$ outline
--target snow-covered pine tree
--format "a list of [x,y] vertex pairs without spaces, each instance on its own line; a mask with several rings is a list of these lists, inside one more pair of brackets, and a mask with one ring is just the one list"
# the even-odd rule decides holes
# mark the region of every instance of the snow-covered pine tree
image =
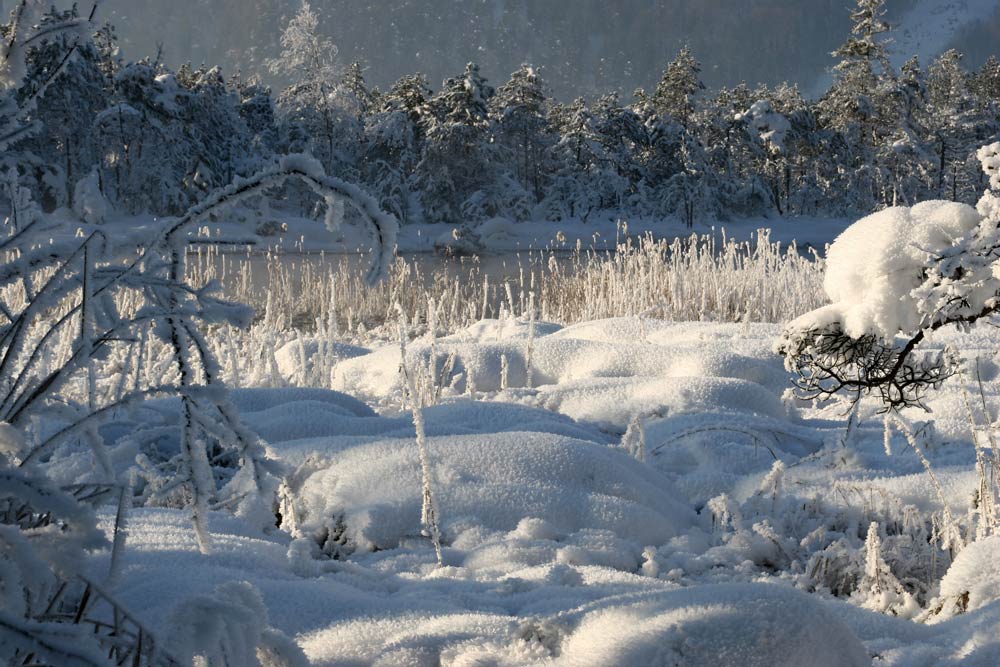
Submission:
[[114,82],[115,93],[111,105],[96,115],[90,137],[95,152],[100,158],[101,179],[105,196],[119,208],[134,213],[147,211],[162,214],[177,214],[183,211],[190,201],[183,188],[191,147],[180,124],[182,99],[186,94],[173,75],[148,61],[125,64],[119,71]]
[[832,55],[840,60],[832,69],[834,83],[817,105],[820,122],[826,127],[832,128],[843,136],[844,148],[839,159],[846,169],[840,186],[858,210],[872,210],[880,195],[878,177],[873,172],[875,161],[874,153],[887,131],[886,104],[886,83],[893,79],[893,71],[888,59],[884,36],[891,28],[884,20],[886,0],[857,0],[856,8],[851,13],[852,27],[850,36]]
[[698,138],[691,132],[686,131],[682,134],[678,153],[681,169],[666,182],[667,199],[672,212],[680,218],[687,228],[693,228],[694,224],[717,213],[718,193],[715,174],[709,163],[708,157]]
[[974,157],[975,149],[991,135],[991,124],[986,116],[982,115],[969,88],[969,77],[961,65],[962,54],[952,48],[938,57],[927,70],[927,130],[933,145],[932,149],[937,158],[936,170],[936,198],[957,201],[974,201],[976,192],[982,188],[979,176],[982,172],[976,168]]
[[237,174],[246,173],[255,160],[251,153],[252,135],[240,112],[241,102],[237,94],[228,87],[219,69],[202,66],[196,70],[190,70],[185,78],[178,71],[178,83],[186,93],[179,101],[179,126],[187,140],[189,150],[184,179],[185,188],[189,193],[204,192],[230,183]]
[[695,97],[706,88],[700,77],[701,65],[694,57],[689,47],[685,45],[667,66],[650,100],[657,114],[669,116],[686,127],[695,111]]
[[[91,40],[83,36],[61,33],[30,48],[27,55],[27,70],[20,96],[30,96],[39,86],[48,85],[29,118],[39,122],[44,129],[20,144],[17,157],[8,154],[7,159],[17,159],[21,169],[29,172],[27,182],[46,208],[57,206],[72,206],[76,182],[87,175],[95,160],[92,147],[86,139],[96,114],[108,105],[110,82],[100,68],[99,52]],[[45,27],[79,20],[79,11],[75,6],[62,12],[51,6],[42,16],[39,25]],[[69,50],[74,50],[74,57],[65,60]],[[55,179],[48,173],[55,169]]]
[[540,203],[540,214],[547,219],[579,219],[585,222],[591,214],[603,208],[610,208],[620,202],[628,186],[624,178],[613,170],[611,161],[606,154],[602,139],[596,128],[596,119],[584,100],[579,98],[569,105],[555,105],[549,110],[548,123],[558,140],[548,148],[547,161],[553,168],[544,199]]
[[368,115],[379,103],[379,92],[370,88],[366,81],[363,68],[359,62],[354,61],[346,70],[343,76],[342,85],[347,96],[349,106],[353,107],[357,120],[362,124]]
[[426,116],[426,140],[421,161],[417,168],[417,177],[420,189],[424,216],[429,221],[458,223],[470,221],[469,215],[479,219],[498,213],[482,205],[488,187],[496,183],[494,177],[495,167],[488,104],[495,91],[480,74],[478,65],[469,62],[463,75],[445,80],[442,90],[430,100],[431,113]]
[[272,97],[270,89],[255,81],[243,81],[238,78],[235,82],[231,81],[230,85],[234,88],[239,100],[238,112],[252,138],[254,162],[260,164],[271,156],[275,151],[279,138],[279,132],[277,124],[275,103]]
[[627,187],[615,189],[618,193],[617,200],[609,203],[609,208],[621,209],[625,207],[628,199],[636,193],[638,184],[643,179],[644,169],[641,159],[641,153],[649,143],[649,136],[642,117],[635,109],[621,104],[617,94],[609,94],[601,97],[592,105],[592,113],[594,117],[594,129],[602,146],[608,167]]
[[404,222],[421,216],[413,202],[414,176],[423,152],[427,126],[430,121],[429,101],[432,95],[424,75],[405,75],[378,99],[378,106],[366,118],[365,154],[360,162],[363,181],[385,209]]
[[915,55],[901,67],[899,77],[889,92],[887,103],[891,109],[892,129],[884,138],[877,151],[876,158],[879,164],[887,173],[887,190],[883,195],[883,205],[911,205],[920,200],[934,195],[933,180],[937,160],[928,143],[927,112],[927,93],[926,78]]
[[497,125],[498,138],[505,152],[504,161],[524,190],[531,193],[536,202],[543,198],[547,168],[543,165],[546,147],[550,142],[547,124],[546,111],[547,100],[543,81],[534,67],[524,64],[512,74],[510,80],[501,86],[491,101],[491,109]]
[[280,42],[282,49],[280,56],[266,61],[271,74],[287,78],[292,83],[278,96],[278,105],[285,124],[300,124],[306,131],[310,140],[311,152],[320,159],[328,173],[334,173],[339,164],[343,126],[349,117],[346,111],[343,87],[343,69],[337,61],[338,48],[319,32],[319,17],[307,1],[303,1],[298,11],[283,31]]
[[992,54],[977,72],[971,75],[968,82],[970,90],[977,98],[982,106],[987,107],[1000,105],[1000,60]]

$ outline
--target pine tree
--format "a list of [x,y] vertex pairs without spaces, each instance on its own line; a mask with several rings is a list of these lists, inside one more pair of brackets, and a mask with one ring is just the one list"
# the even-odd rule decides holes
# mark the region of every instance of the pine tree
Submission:
[[[43,85],[48,85],[40,97],[31,118],[46,128],[21,147],[27,152],[21,157],[34,164],[36,175],[46,177],[36,178],[32,188],[36,195],[54,205],[72,206],[76,182],[87,174],[95,159],[86,139],[96,114],[107,105],[110,84],[101,69],[99,52],[91,40],[81,41],[77,36],[64,34],[40,44],[29,52],[27,74],[21,96],[33,94]],[[40,24],[42,28],[80,19],[74,7],[63,12],[52,8],[43,15]],[[67,53],[71,48],[75,49],[74,57],[65,62]],[[46,173],[51,169],[55,170],[54,179]],[[53,191],[56,182],[60,186]]]
[[542,199],[545,174],[542,162],[546,146],[550,142],[547,133],[547,121],[545,113],[546,99],[543,82],[534,68],[523,64],[498,91],[490,103],[498,128],[499,139],[509,156],[508,163],[512,166],[515,177],[525,190],[532,193],[536,202]]
[[180,116],[179,97],[184,94],[175,77],[162,71],[148,61],[125,64],[114,79],[116,95],[111,105],[96,116],[90,138],[101,160],[99,166],[103,192],[117,206],[132,213],[149,212],[168,215],[179,213],[189,203],[181,184],[186,173],[189,148],[186,142],[178,139],[184,135],[177,126]]
[[275,104],[270,89],[255,82],[243,82],[237,77],[236,81],[229,83],[238,97],[239,103],[238,112],[253,139],[254,152],[259,160],[265,159],[275,152],[279,134],[277,124]]
[[670,116],[683,125],[687,125],[695,111],[694,99],[696,95],[706,88],[700,77],[701,65],[693,56],[689,48],[685,45],[676,57],[667,67],[650,101],[657,114]]
[[368,114],[378,105],[378,92],[370,89],[365,79],[363,68],[359,62],[354,61],[347,69],[343,77],[342,85],[349,98],[349,103],[354,109],[358,120],[363,123]]
[[414,175],[424,149],[426,126],[431,122],[429,101],[432,95],[424,76],[418,74],[403,77],[378,99],[379,107],[366,118],[366,138],[365,153],[361,163],[363,180],[384,209],[390,211],[400,220],[405,222],[420,216],[413,210],[412,193],[414,186]]
[[642,118],[633,108],[621,105],[617,94],[612,93],[599,98],[593,106],[594,128],[603,147],[603,151],[610,169],[626,187],[617,189],[619,193],[617,201],[611,203],[611,207],[621,209],[626,205],[627,198],[635,194],[639,183],[644,177],[645,168],[642,162],[642,153],[649,142],[649,134]]
[[1000,105],[1000,60],[991,55],[979,70],[969,78],[970,91],[977,97],[981,106],[985,108]]
[[873,124],[880,78],[892,75],[882,35],[890,30],[889,25],[882,20],[885,14],[884,0],[857,0],[857,9],[851,13],[853,25],[849,39],[831,55],[841,60],[833,69],[834,84],[820,104],[821,118],[825,123],[841,132],[858,131],[860,141],[869,143]]
[[581,97],[569,105],[555,105],[550,110],[547,123],[559,140],[548,148],[547,162],[552,165],[553,172],[540,207],[542,215],[552,220],[579,219],[585,222],[596,211],[613,207],[621,201],[628,186],[627,181],[615,172],[597,128],[597,119]]
[[901,66],[899,78],[891,92],[890,101],[892,110],[893,128],[886,136],[879,148],[876,160],[887,170],[890,190],[884,194],[883,203],[887,205],[910,205],[933,194],[931,177],[935,169],[935,160],[928,144],[927,110],[928,98],[926,79],[916,55]]
[[279,57],[269,60],[267,64],[271,73],[292,79],[292,83],[279,95],[278,102],[286,124],[300,124],[310,136],[314,154],[320,159],[328,173],[334,173],[338,157],[338,144],[346,114],[342,86],[343,74],[336,60],[337,48],[329,39],[321,36],[318,30],[319,18],[308,2],[304,0],[298,12],[291,20],[281,35],[282,52]]
[[939,56],[928,69],[927,84],[928,106],[928,129],[938,158],[937,173],[937,197],[956,201],[972,199],[981,188],[974,158],[974,152],[982,142],[977,133],[986,128],[985,120],[978,112],[975,100],[969,89],[969,78],[961,65],[962,54],[953,49]]
[[236,93],[229,89],[219,69],[202,67],[183,77],[178,73],[179,83],[186,93],[182,98],[179,122],[190,148],[188,163],[185,172],[186,187],[204,191],[229,183],[237,173],[252,171],[253,159],[249,150],[252,146],[252,135],[240,113],[241,101]]
[[[469,62],[463,75],[446,80],[442,89],[430,102],[430,113],[426,117],[426,141],[417,176],[425,215],[429,221],[458,222],[473,217],[496,215],[485,206],[478,206],[493,176],[495,163],[491,154],[489,102],[495,91],[480,74],[478,65]],[[470,204],[474,209],[466,211]]]
[[122,58],[118,43],[117,33],[113,24],[106,22],[94,33],[93,44],[97,51],[100,69],[108,81],[112,81],[122,66]]
[[839,158],[846,168],[840,186],[854,202],[854,206],[863,210],[871,210],[879,198],[879,179],[876,170],[875,150],[888,132],[886,114],[891,105],[886,104],[887,85],[894,77],[882,36],[890,30],[889,26],[883,19],[885,13],[884,0],[857,0],[857,8],[850,14],[853,24],[850,37],[832,55],[841,61],[833,68],[834,84],[817,106],[821,124],[837,131],[843,136],[844,148]]

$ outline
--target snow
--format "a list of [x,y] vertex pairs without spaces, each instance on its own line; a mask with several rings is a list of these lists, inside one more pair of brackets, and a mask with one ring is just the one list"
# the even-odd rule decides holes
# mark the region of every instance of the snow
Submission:
[[[524,519],[540,520],[559,537],[579,537],[579,558],[589,560],[603,556],[587,553],[594,538],[599,544],[609,533],[631,543],[633,568],[642,546],[662,543],[692,525],[695,515],[647,468],[627,455],[596,444],[552,434],[509,431],[501,434],[430,437],[426,443],[432,459],[432,482],[442,514],[441,526],[446,542],[477,540],[464,534],[515,531]],[[414,527],[419,526],[421,502],[420,468],[416,447],[410,439],[386,439],[337,451],[303,482],[292,505],[294,534],[312,537],[329,549],[371,551],[395,548],[413,536]],[[618,552],[605,557],[626,560],[629,554]],[[330,544],[324,537],[337,533],[337,544]],[[385,480],[393,480],[392,488],[386,488]]]
[[[315,665],[561,665],[692,664],[733,665],[868,665],[877,653],[885,665],[996,663],[1000,592],[994,565],[995,536],[957,549],[954,561],[929,530],[945,503],[954,517],[965,517],[978,482],[962,396],[975,382],[954,377],[929,398],[935,432],[923,443],[943,496],[898,432],[887,455],[881,417],[864,404],[855,430],[847,436],[842,406],[805,407],[783,396],[788,378],[769,349],[779,325],[688,323],[622,318],[562,327],[539,321],[534,326],[535,387],[524,387],[523,363],[531,328],[526,320],[486,320],[435,343],[439,359],[456,352],[455,375],[478,375],[475,401],[459,381],[443,392],[441,403],[423,409],[431,484],[439,511],[443,548],[440,568],[429,539],[421,533],[422,478],[412,415],[398,406],[399,346],[374,342],[340,357],[333,378],[369,403],[339,391],[306,388],[236,389],[231,398],[246,424],[265,438],[269,456],[287,472],[279,506],[282,526],[265,531],[223,512],[209,512],[214,551],[202,556],[186,511],[167,508],[133,508],[116,593],[153,628],[246,595],[257,615],[245,627],[285,633]],[[988,405],[1000,398],[996,369],[1000,334],[986,326],[965,333],[941,329],[927,343],[934,349],[952,346],[968,359],[981,359]],[[902,606],[892,588],[875,589],[875,581],[925,581],[928,588]],[[223,627],[202,623],[203,635],[183,635],[209,653]],[[642,456],[621,434],[639,423],[645,436]],[[427,338],[408,345],[410,363],[427,362]],[[500,351],[510,359],[509,389],[499,390]],[[106,572],[106,555],[91,558],[94,573]],[[178,410],[175,401],[149,405],[163,414]],[[918,616],[924,623],[885,616],[889,612]],[[109,531],[114,512],[104,511],[101,524]]]
[[852,667],[872,664],[867,651],[849,629],[818,602],[805,595],[781,587],[756,584],[729,584],[652,594],[628,596],[598,603],[565,642],[562,654],[554,664],[572,666],[612,667],[618,665],[717,665],[721,667],[790,667],[809,664],[818,667]]
[[[507,387],[524,389],[520,400],[582,420],[597,422],[623,431],[635,414],[674,415],[717,408],[742,413],[783,418],[788,414],[779,397],[787,386],[787,377],[776,357],[763,351],[762,344],[778,333],[778,329],[758,330],[750,338],[736,325],[708,329],[697,324],[673,324],[632,318],[585,323],[559,330],[550,325],[538,326],[531,348],[533,387],[526,388],[528,345],[525,323],[491,321],[492,336],[484,335],[483,324],[435,341],[438,357],[455,356],[453,375],[444,382],[460,393],[470,391],[470,376],[475,391],[499,391],[501,359],[508,360]],[[338,363],[334,370],[333,388],[373,400],[400,394],[398,346],[388,345],[366,355]],[[423,341],[408,347],[408,365],[426,365],[431,346]],[[747,349],[755,338],[758,344],[755,350]],[[707,345],[702,333],[715,345]]]
[[195,656],[200,656],[208,663],[268,667],[307,667],[309,663],[301,649],[284,634],[267,626],[267,610],[259,593],[248,582],[229,582],[218,586],[211,594],[201,594],[185,600],[174,611],[168,621],[170,644],[178,657],[193,661]]
[[912,292],[921,285],[929,258],[938,256],[942,249],[951,247],[957,240],[968,237],[983,219],[973,207],[959,203],[940,201],[927,201],[914,206],[889,208],[864,218],[851,226],[839,236],[829,249],[824,287],[832,305],[807,315],[789,327],[801,329],[819,328],[833,321],[840,321],[846,334],[854,338],[873,333],[890,340],[900,331],[907,332],[921,327],[923,314],[918,305],[919,296]]
[[967,612],[974,611],[1000,600],[1000,564],[995,557],[1000,546],[1000,536],[992,536],[976,542],[965,548],[956,558],[941,581],[939,599],[941,611],[928,620],[933,623],[939,622]]
[[76,183],[74,194],[74,212],[80,219],[89,224],[95,225],[104,223],[107,218],[109,210],[109,204],[101,192],[98,172],[95,168],[88,175]]

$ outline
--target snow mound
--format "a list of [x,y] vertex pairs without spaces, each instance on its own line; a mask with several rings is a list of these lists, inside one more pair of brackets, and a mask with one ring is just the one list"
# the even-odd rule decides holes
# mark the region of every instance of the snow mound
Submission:
[[974,611],[1000,599],[1000,563],[997,559],[997,555],[1000,551],[1000,536],[992,536],[969,544],[959,553],[941,581],[939,602],[941,611],[930,618],[929,622],[939,622],[963,613]]
[[[438,374],[444,367],[445,359],[454,356],[451,376],[443,381],[452,393],[501,392],[506,368],[506,389],[530,389],[522,399],[577,419],[597,422],[621,431],[636,414],[674,415],[693,411],[722,409],[741,414],[756,414],[782,419],[789,415],[780,397],[788,385],[788,376],[778,357],[770,353],[770,340],[776,329],[770,326],[702,327],[628,317],[560,328],[538,322],[534,339],[530,339],[523,321],[483,322],[436,342]],[[400,396],[399,346],[387,345],[365,356],[345,360],[335,365],[332,384],[335,389],[379,402]],[[428,368],[431,346],[423,340],[407,347],[407,364],[412,368]],[[530,388],[528,378],[529,361],[531,372]]]
[[305,337],[299,340],[290,341],[276,350],[274,354],[276,364],[279,372],[284,380],[290,382],[301,376],[304,370],[323,361],[320,357],[327,356],[334,360],[349,359],[365,355],[371,351],[365,348],[340,342],[322,341],[315,337]]
[[541,395],[541,405],[576,419],[585,420],[607,425],[612,428],[626,426],[634,415],[665,415],[706,411],[718,408],[781,419],[786,416],[786,410],[778,396],[756,383],[736,378],[724,377],[703,377],[694,374],[668,378],[601,378],[564,382],[555,387],[547,388]]
[[235,389],[230,391],[230,399],[234,406],[243,413],[262,411],[303,401],[322,403],[330,409],[346,416],[365,417],[375,416],[374,411],[363,402],[351,396],[339,392],[322,389],[288,387],[279,389],[269,388]]
[[626,665],[657,667],[672,665],[711,665],[715,667],[858,667],[871,665],[871,659],[857,637],[821,603],[805,594],[778,585],[735,584],[731,585],[711,585],[600,602],[597,610],[586,614],[574,632],[565,641],[556,664],[562,667],[620,667]]
[[741,497],[745,480],[763,477],[771,470],[776,460],[792,463],[802,457],[816,452],[823,446],[823,438],[812,427],[793,425],[784,420],[752,415],[737,415],[707,412],[703,414],[650,420],[644,424],[647,462],[674,484],[694,506],[701,506],[720,494]]
[[[604,530],[639,545],[661,544],[693,524],[694,512],[680,502],[660,475],[620,451],[563,436],[541,433],[508,432],[504,434],[428,437],[435,491],[445,537],[450,542],[461,532],[475,526],[490,531],[514,531],[525,518],[541,519],[559,534],[567,535],[584,530]],[[413,440],[388,439],[351,447],[333,454],[325,466],[308,476],[293,495],[294,533],[320,541],[326,550],[371,551],[393,548],[416,536],[420,525],[422,488],[417,446]]]
[[[841,322],[846,335],[856,338],[872,332],[890,340],[898,332],[919,328],[919,311],[912,291],[921,284],[928,258],[940,249],[953,246],[955,241],[969,235],[983,219],[973,207],[960,203],[941,201],[928,201],[909,207],[892,207],[864,218],[843,232],[831,246],[828,255],[824,287],[833,305],[806,315],[790,326],[794,329],[817,328],[835,320]],[[810,318],[813,327],[802,326],[804,318]]]

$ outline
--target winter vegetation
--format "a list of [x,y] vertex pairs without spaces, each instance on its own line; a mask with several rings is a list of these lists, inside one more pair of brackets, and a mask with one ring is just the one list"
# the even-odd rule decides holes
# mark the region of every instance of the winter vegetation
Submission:
[[[1000,663],[1000,354],[1000,136],[996,62],[967,73],[952,50],[927,67],[891,65],[882,0],[859,0],[827,93],[813,102],[787,86],[706,91],[692,52],[683,48],[653,92],[560,104],[550,98],[537,70],[526,65],[495,91],[474,64],[433,93],[418,74],[384,92],[367,87],[360,65],[343,66],[308,2],[296,7],[266,68],[294,82],[274,98],[260,83],[204,67],[171,70],[158,58],[126,63],[100,7],[59,9],[38,0],[18,0],[0,33],[0,176],[5,192],[0,246],[0,660],[21,667],[146,667],[782,665],[984,665]],[[738,230],[777,213],[800,225],[739,235],[708,223],[731,221]],[[324,238],[354,254],[313,252]],[[821,249],[804,238],[822,230],[832,243]]]
[[[290,84],[273,92],[252,76],[205,66],[170,69],[156,56],[126,62],[118,48],[114,27],[107,23],[80,38],[59,35],[26,52],[21,91],[48,91],[33,101],[36,132],[6,152],[19,180],[46,212],[65,206],[92,223],[115,212],[177,216],[211,190],[251,174],[286,154],[310,151],[329,173],[364,187],[401,223],[446,222],[469,234],[468,226],[498,216],[509,220],[588,221],[603,217],[676,217],[686,225],[756,215],[856,215],[933,198],[974,203],[986,185],[974,153],[999,131],[1000,65],[994,58],[972,72],[964,70],[962,53],[951,50],[926,63],[911,59],[897,69],[891,64],[886,44],[892,36],[880,1],[859,4],[849,38],[836,50],[832,84],[819,99],[808,99],[792,84],[705,89],[696,53],[685,47],[628,102],[613,94],[573,100],[554,100],[540,70],[526,64],[493,85],[478,65],[470,63],[435,89],[421,74],[406,75],[383,91],[366,84],[364,66],[346,61],[322,31],[318,12],[303,2],[280,33],[281,52],[263,65]],[[282,195],[281,204],[298,213],[313,214],[319,198],[307,188],[292,185]],[[76,20],[79,9],[50,10],[38,18],[41,26]]]

